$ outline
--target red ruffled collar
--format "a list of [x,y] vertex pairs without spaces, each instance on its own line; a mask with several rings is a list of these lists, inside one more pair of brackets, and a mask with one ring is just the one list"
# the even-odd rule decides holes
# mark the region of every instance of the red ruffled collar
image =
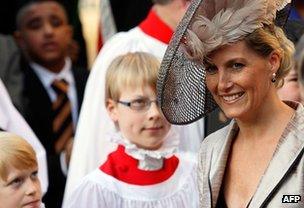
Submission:
[[175,171],[178,166],[179,160],[175,155],[167,159],[164,159],[164,164],[162,169],[153,171],[147,171],[138,169],[138,161],[132,157],[126,154],[124,146],[119,145],[116,151],[110,153],[107,160],[99,169],[105,173],[112,176],[117,179],[124,182],[135,185],[151,185],[163,182],[168,179],[173,175]]

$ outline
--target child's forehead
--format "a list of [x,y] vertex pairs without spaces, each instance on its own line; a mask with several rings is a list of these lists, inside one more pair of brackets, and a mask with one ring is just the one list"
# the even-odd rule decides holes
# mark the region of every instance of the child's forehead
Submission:
[[120,93],[119,93],[121,97],[124,96],[154,96],[156,93],[156,88],[147,84],[144,84],[140,85],[128,86],[120,87]]
[[47,1],[43,2],[38,2],[28,6],[25,10],[22,16],[24,17],[22,19],[24,22],[35,17],[39,17],[43,15],[45,16],[48,15],[53,15],[58,17],[62,19],[63,20],[67,21],[67,17],[64,9],[61,5],[54,1]]

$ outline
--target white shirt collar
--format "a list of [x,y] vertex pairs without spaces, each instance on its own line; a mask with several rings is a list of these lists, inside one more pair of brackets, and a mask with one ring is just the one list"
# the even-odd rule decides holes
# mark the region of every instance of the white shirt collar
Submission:
[[72,85],[74,84],[74,80],[71,68],[72,65],[70,57],[65,59],[65,64],[62,70],[58,73],[51,72],[51,71],[44,67],[34,62],[31,62],[30,65],[33,69],[41,81],[43,85],[46,89],[50,88],[53,81],[56,79],[61,80],[59,79],[64,79],[69,83],[67,84]]

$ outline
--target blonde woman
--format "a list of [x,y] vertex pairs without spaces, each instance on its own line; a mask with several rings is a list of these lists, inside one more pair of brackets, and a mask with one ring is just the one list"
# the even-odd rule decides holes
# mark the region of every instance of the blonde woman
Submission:
[[[236,0],[232,1],[212,0],[194,0],[179,27],[165,55],[158,82],[159,98],[164,114],[169,121],[175,123],[189,123],[207,114],[217,106],[221,108],[227,117],[232,119],[230,125],[219,130],[204,139],[201,146],[199,164],[199,183],[201,207],[248,207],[252,208],[263,207],[304,207],[304,200],[291,201],[290,195],[304,196],[303,182],[304,178],[304,109],[301,103],[290,101],[282,101],[277,94],[277,88],[282,85],[282,81],[292,67],[293,44],[288,40],[280,27],[285,21],[285,11],[289,1],[279,0]],[[289,205],[285,202],[294,202]]]

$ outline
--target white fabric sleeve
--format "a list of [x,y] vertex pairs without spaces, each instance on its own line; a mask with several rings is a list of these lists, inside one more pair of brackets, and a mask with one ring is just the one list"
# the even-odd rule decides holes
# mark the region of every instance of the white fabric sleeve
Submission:
[[89,208],[109,207],[116,207],[114,206],[106,205],[106,200],[108,199],[105,199],[101,189],[97,186],[99,185],[89,181],[84,181],[77,187],[67,200],[67,203],[63,206],[61,207],[66,208],[84,208],[91,207]]
[[17,134],[29,142],[32,146],[36,153],[38,164],[38,176],[40,180],[43,193],[46,193],[48,185],[47,162],[46,157],[46,153],[44,148],[32,130],[20,114],[13,105],[6,89],[1,80],[0,81],[0,93],[1,97],[0,108],[0,126],[6,131]]

